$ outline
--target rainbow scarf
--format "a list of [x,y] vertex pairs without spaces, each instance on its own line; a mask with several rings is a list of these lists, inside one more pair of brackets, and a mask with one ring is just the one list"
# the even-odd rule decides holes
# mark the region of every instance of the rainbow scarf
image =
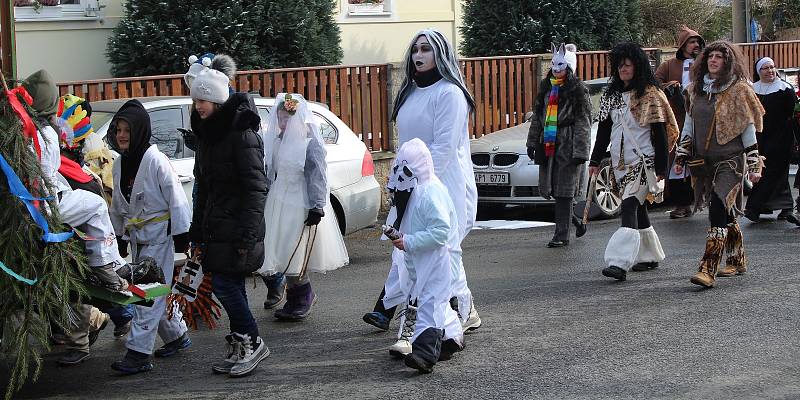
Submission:
[[550,80],[552,87],[549,95],[545,118],[544,135],[543,141],[545,150],[545,154],[547,157],[551,157],[555,154],[556,136],[557,132],[558,112],[559,90],[564,81],[563,79],[559,79],[551,78]]

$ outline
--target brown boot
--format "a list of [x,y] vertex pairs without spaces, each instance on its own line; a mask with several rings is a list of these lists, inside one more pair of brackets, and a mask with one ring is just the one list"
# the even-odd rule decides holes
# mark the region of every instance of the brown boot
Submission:
[[728,231],[725,243],[725,250],[728,255],[725,267],[718,271],[717,276],[720,277],[730,277],[736,275],[741,275],[745,273],[747,269],[746,264],[746,258],[743,243],[743,236],[737,221],[728,225]]
[[708,229],[706,245],[704,254],[700,262],[699,270],[690,280],[691,283],[709,288],[714,286],[715,276],[722,258],[724,249],[727,228],[712,227]]

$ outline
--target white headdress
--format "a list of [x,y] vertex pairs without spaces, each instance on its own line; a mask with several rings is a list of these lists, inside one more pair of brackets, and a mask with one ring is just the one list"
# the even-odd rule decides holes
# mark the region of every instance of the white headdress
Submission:
[[[306,151],[309,140],[318,142],[319,146],[324,146],[318,123],[309,109],[307,101],[299,94],[279,93],[263,126],[265,163],[268,185],[271,186],[279,175],[289,178],[295,177],[299,180],[296,184],[307,184],[303,181],[303,173],[306,163]],[[280,120],[287,117],[285,128],[281,129]],[[319,165],[323,164],[325,160],[311,160]],[[326,185],[325,181],[318,184]]]

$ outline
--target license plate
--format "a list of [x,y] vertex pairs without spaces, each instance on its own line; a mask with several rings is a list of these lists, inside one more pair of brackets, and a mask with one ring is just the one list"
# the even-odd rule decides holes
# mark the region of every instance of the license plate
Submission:
[[475,172],[475,178],[476,184],[501,185],[509,185],[509,173],[493,172]]

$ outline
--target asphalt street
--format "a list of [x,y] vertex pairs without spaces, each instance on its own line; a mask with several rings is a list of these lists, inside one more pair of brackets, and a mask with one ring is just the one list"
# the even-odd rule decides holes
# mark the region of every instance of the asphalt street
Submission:
[[[774,218],[758,224],[742,222],[750,271],[742,277],[718,278],[718,287],[706,291],[689,283],[703,251],[707,214],[671,221],[663,209],[652,211],[652,220],[668,257],[656,271],[630,273],[627,282],[615,282],[600,275],[606,241],[618,226],[618,220],[592,222],[588,234],[562,249],[544,248],[552,233],[552,226],[512,230],[473,230],[464,243],[464,262],[483,326],[467,338],[467,350],[437,365],[431,375],[419,375],[388,355],[386,348],[393,343],[394,334],[380,332],[360,321],[363,313],[371,310],[388,270],[390,246],[380,241],[376,230],[362,230],[346,238],[352,264],[325,275],[311,275],[319,299],[309,319],[300,323],[279,323],[261,306],[266,290],[261,282],[249,286],[250,302],[272,354],[252,376],[236,379],[211,374],[210,364],[223,356],[223,337],[228,327],[191,333],[194,346],[174,358],[156,360],[154,371],[129,377],[117,377],[108,366],[124,354],[124,342],[113,340],[109,327],[92,349],[92,358],[78,367],[56,367],[57,352],[47,356],[39,382],[27,386],[17,398],[182,399],[483,399],[674,399],[800,399],[800,244],[800,229]],[[550,218],[547,210],[519,209],[489,218],[546,220]]]

